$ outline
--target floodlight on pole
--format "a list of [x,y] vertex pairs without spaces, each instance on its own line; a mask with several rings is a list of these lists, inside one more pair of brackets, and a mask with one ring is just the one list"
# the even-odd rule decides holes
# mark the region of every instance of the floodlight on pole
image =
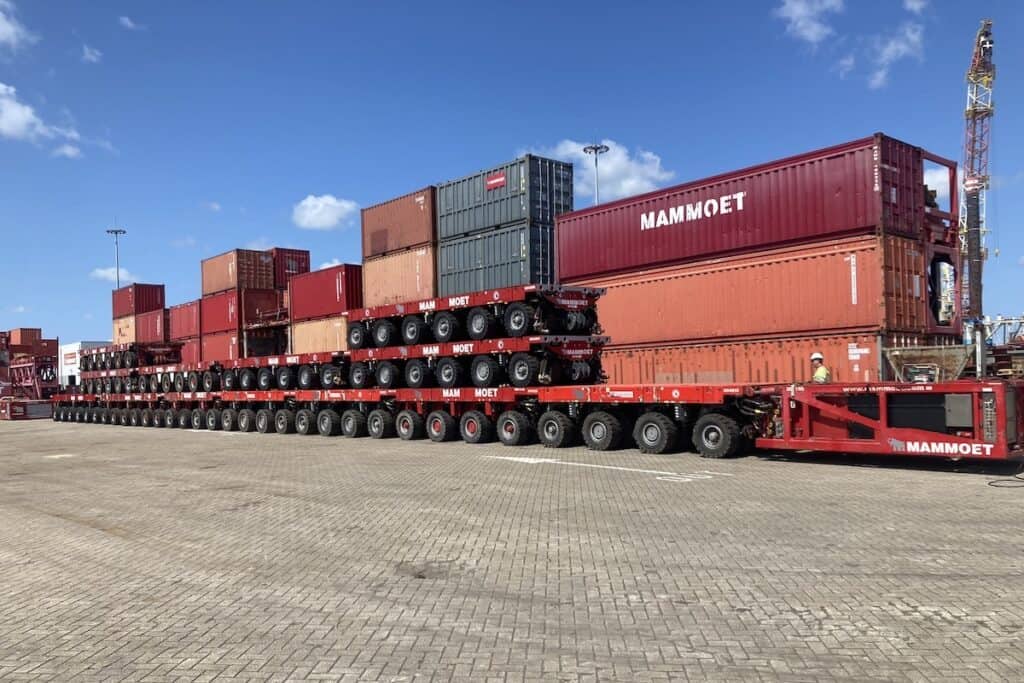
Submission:
[[119,236],[126,234],[126,230],[119,228],[106,229],[106,233],[114,236],[115,244],[115,278],[116,288],[120,289],[120,282],[119,275],[120,277],[119,256]]
[[599,196],[599,184],[598,159],[600,155],[609,151],[609,146],[604,144],[591,144],[584,147],[583,150],[586,154],[590,154],[594,156],[595,176],[595,205],[600,203]]

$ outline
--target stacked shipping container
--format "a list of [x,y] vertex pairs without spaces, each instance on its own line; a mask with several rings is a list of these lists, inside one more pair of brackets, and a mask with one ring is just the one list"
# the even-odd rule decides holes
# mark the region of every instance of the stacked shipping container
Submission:
[[290,353],[313,353],[347,349],[347,321],[341,314],[346,310],[361,308],[363,304],[362,281],[362,267],[358,265],[342,264],[292,278],[289,285],[290,319]]
[[112,291],[113,343],[118,344],[167,342],[168,330],[167,309],[165,309],[165,285],[136,283]]
[[432,185],[415,192],[363,209],[361,213],[363,254],[362,281],[363,306],[375,306],[436,297],[435,257],[436,252],[435,205],[436,189]]

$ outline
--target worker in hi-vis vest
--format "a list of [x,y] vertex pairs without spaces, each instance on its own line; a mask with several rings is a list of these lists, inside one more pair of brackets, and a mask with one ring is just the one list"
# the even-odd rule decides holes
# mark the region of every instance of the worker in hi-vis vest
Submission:
[[832,379],[830,370],[824,363],[824,357],[822,353],[818,352],[814,352],[811,356],[811,361],[813,369],[813,382],[821,384],[830,383]]

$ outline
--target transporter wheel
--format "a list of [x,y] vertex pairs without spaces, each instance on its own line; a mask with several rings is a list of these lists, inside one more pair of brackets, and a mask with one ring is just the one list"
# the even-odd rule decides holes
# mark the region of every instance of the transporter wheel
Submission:
[[148,409],[141,410],[140,415],[140,426],[145,427],[154,427],[153,414],[152,410]]
[[499,441],[506,446],[521,446],[530,443],[533,439],[535,431],[528,415],[520,411],[510,410],[502,413],[498,418],[496,424],[496,431]]
[[496,387],[501,382],[501,368],[494,357],[486,355],[481,355],[473,358],[471,365],[470,373],[472,382],[475,387],[484,388]]
[[222,427],[222,415],[220,410],[212,408],[205,412],[205,428],[210,431],[219,431]]
[[92,409],[90,416],[91,423],[96,424],[101,424],[102,409],[101,407],[97,407]]
[[349,369],[349,387],[357,389],[365,388],[371,385],[371,379],[372,375],[368,365],[363,362],[353,362]]
[[275,417],[274,412],[269,409],[261,409],[256,412],[255,419],[255,428],[258,433],[265,434],[275,430]]
[[255,411],[247,408],[239,411],[238,414],[238,430],[241,432],[249,433],[255,430],[257,416]]
[[257,387],[257,380],[256,373],[251,369],[245,368],[238,371],[238,385],[242,390],[249,391],[255,390]]
[[444,343],[452,341],[456,338],[459,332],[459,322],[455,315],[447,311],[442,311],[435,315],[431,326],[434,339],[440,343]]
[[425,422],[423,417],[415,411],[406,409],[399,412],[395,420],[395,428],[398,435],[401,439],[406,441],[418,439],[422,439],[425,435]]
[[389,438],[395,436],[395,418],[389,411],[381,409],[375,409],[368,414],[366,423],[367,431],[371,438],[378,439]]
[[195,407],[190,414],[190,425],[192,430],[202,430],[206,428],[206,419],[205,411]]
[[399,386],[401,374],[397,366],[392,361],[380,361],[376,367],[375,372],[376,386],[382,389],[389,389]]
[[97,386],[97,381],[93,381],[90,393],[96,393],[98,389],[102,388],[107,393],[122,394],[124,387],[124,380],[118,377],[104,379],[101,386],[103,387]]
[[347,334],[349,349],[356,350],[362,349],[366,345],[367,329],[363,323],[349,323]]
[[112,354],[110,365],[112,365],[113,369],[120,369],[124,368],[123,360],[123,356],[120,352],[116,352]]
[[[116,409],[107,408],[106,411],[108,411],[108,421],[104,424],[118,424],[115,415]],[[74,422],[77,421],[77,410],[79,409],[73,408],[69,409],[68,421]]]
[[341,417],[334,409],[325,409],[320,411],[316,418],[316,424],[318,433],[322,436],[338,436],[341,432]]
[[468,312],[466,325],[468,336],[474,340],[482,340],[493,336],[495,325],[495,317],[488,309],[481,307],[475,307]]
[[129,410],[129,422],[130,426],[135,427],[142,426],[142,411],[137,408],[133,408]]
[[406,362],[404,372],[406,386],[410,388],[423,388],[429,385],[432,378],[432,374],[426,362],[421,359],[411,359]]
[[207,370],[202,374],[202,387],[204,392],[213,392],[220,388],[221,381],[219,375],[213,371]]
[[507,335],[511,337],[521,337],[527,335],[532,328],[535,315],[535,311],[533,307],[523,302],[515,302],[506,307],[503,318],[504,327]]
[[632,434],[633,439],[637,447],[642,453],[651,454],[661,454],[675,450],[679,439],[679,427],[671,418],[661,413],[652,411],[643,414],[636,420]]
[[296,431],[295,421],[296,417],[295,412],[289,409],[278,409],[274,416],[274,429],[279,434],[290,434]]
[[389,319],[383,319],[375,321],[372,325],[371,334],[374,345],[379,348],[393,345],[396,340],[396,331],[395,326]]
[[305,408],[297,411],[294,418],[295,430],[299,435],[309,435],[317,431],[316,421],[314,413],[310,410]]
[[109,424],[110,418],[110,410],[107,408],[100,408],[100,424]]
[[197,371],[192,371],[187,374],[186,380],[186,384],[189,392],[197,392],[201,390],[202,386],[202,376]]
[[149,391],[152,393],[160,393],[160,379],[157,374],[153,374],[148,377]]
[[460,421],[460,434],[464,442],[474,444],[491,442],[494,438],[494,424],[490,418],[480,411],[473,410],[464,413]]
[[185,375],[180,372],[175,374],[173,381],[173,388],[174,392],[179,393],[184,392],[186,388]]
[[457,422],[453,416],[446,411],[441,410],[437,410],[430,413],[427,417],[425,426],[427,435],[430,440],[436,442],[442,442],[451,441],[458,437],[459,433],[459,427]]
[[238,430],[239,415],[237,411],[231,408],[227,408],[221,411],[221,430],[228,432],[232,432]]
[[319,376],[315,369],[309,365],[303,365],[298,368],[297,375],[297,384],[299,389],[307,390],[317,388],[319,381]]
[[166,428],[175,428],[177,425],[177,414],[175,410],[169,408],[164,410],[164,424]]
[[693,432],[693,443],[701,457],[710,458],[725,458],[734,455],[739,447],[741,442],[740,428],[736,420],[729,416],[719,413],[707,413],[696,420]]
[[265,368],[259,368],[256,373],[256,388],[262,391],[268,391],[273,389],[275,384],[275,372],[270,368],[263,367]]
[[190,429],[191,427],[192,411],[186,408],[180,409],[177,414],[177,426],[182,429]]
[[464,382],[465,369],[461,361],[458,359],[450,357],[445,357],[438,360],[435,369],[435,375],[438,385],[442,388],[454,388],[462,386]]
[[408,345],[414,345],[419,343],[424,338],[427,328],[426,324],[420,316],[416,315],[408,315],[401,321],[401,335],[403,344]]
[[278,389],[283,390],[291,390],[296,388],[296,374],[293,368],[289,366],[282,366],[277,368],[275,375],[276,384]]
[[343,435],[350,438],[363,437],[367,435],[367,418],[365,414],[355,409],[349,409],[342,413],[340,427]]
[[153,410],[152,417],[152,426],[156,428],[165,428],[165,411],[159,408]]
[[341,369],[337,366],[331,363],[325,363],[319,367],[319,380],[321,388],[328,389],[340,386],[342,382],[342,378]]
[[605,451],[613,450],[619,447],[623,433],[623,426],[621,420],[614,414],[604,411],[596,411],[587,415],[583,423],[582,436],[585,444],[590,450]]
[[75,422],[79,423],[83,423],[87,422],[88,410],[86,407],[75,408]]
[[130,350],[124,352],[122,356],[122,361],[123,367],[128,368],[135,368],[138,364],[138,357],[136,353]]
[[239,386],[239,379],[237,371],[228,369],[230,370],[224,370],[221,375],[221,383],[224,390],[229,391],[237,390]]
[[533,386],[538,383],[540,363],[537,358],[526,353],[520,352],[512,355],[509,361],[507,370],[511,384],[516,387],[521,388]]
[[61,422],[61,415],[63,410],[63,406],[57,406],[52,409],[52,413],[51,417],[54,422]]

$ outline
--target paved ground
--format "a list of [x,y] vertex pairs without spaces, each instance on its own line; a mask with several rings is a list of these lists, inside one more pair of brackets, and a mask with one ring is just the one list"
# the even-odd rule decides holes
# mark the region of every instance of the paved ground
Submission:
[[756,457],[714,463],[691,456],[642,456],[633,450],[610,454],[310,437],[208,433],[38,422],[0,424],[0,680],[277,678],[347,680],[572,680],[903,679],[1020,680],[1024,673],[1024,491],[987,486],[997,474],[940,466],[869,467],[865,461],[776,462]]

